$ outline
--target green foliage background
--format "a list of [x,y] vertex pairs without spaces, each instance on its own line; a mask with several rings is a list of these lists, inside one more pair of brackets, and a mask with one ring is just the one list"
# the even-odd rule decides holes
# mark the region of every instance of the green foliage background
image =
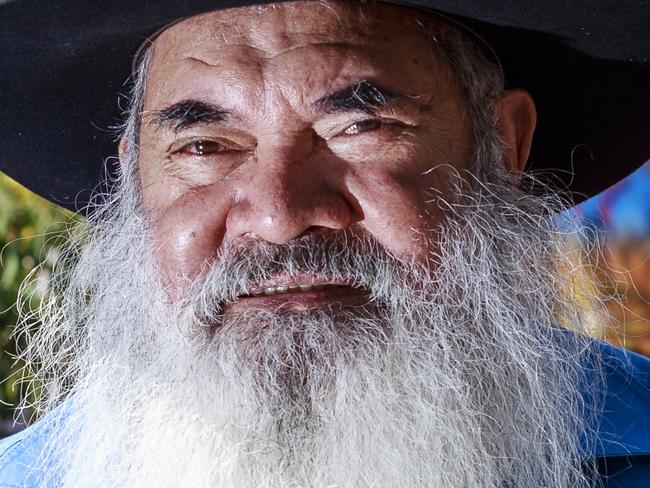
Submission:
[[[19,346],[11,335],[17,320],[16,302],[19,286],[30,272],[38,273],[43,277],[48,273],[57,256],[57,250],[63,242],[63,232],[71,218],[71,214],[35,195],[0,172],[0,345],[2,349],[0,356],[0,438],[20,429],[20,425],[14,422],[15,408],[20,398],[21,363],[15,361],[13,356]],[[32,295],[31,306],[36,306],[40,297],[44,291],[37,284]],[[24,412],[23,416],[29,418],[29,412]],[[40,263],[44,263],[41,268],[35,269]]]

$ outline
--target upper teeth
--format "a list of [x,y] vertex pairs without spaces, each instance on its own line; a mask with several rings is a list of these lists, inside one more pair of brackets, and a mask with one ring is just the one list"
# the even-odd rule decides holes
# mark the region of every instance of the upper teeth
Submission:
[[325,285],[319,284],[300,284],[298,285],[282,285],[274,287],[268,287],[261,289],[257,289],[250,292],[251,295],[255,296],[266,295],[270,295],[278,293],[283,293],[303,291],[319,290],[323,289]]

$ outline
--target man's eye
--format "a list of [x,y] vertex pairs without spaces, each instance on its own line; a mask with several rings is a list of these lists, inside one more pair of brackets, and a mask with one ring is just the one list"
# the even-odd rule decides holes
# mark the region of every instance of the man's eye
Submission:
[[204,156],[218,153],[227,151],[231,148],[229,148],[219,142],[207,140],[200,140],[189,143],[181,148],[176,152],[183,153],[193,155]]
[[343,134],[348,135],[355,135],[367,131],[379,128],[381,125],[381,121],[374,119],[369,119],[367,120],[359,121],[347,127],[343,132]]

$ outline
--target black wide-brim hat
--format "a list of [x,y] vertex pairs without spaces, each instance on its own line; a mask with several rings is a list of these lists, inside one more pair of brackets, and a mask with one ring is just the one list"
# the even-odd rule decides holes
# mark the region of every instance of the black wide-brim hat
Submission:
[[[552,177],[557,185],[571,191],[577,201],[601,191],[625,176],[650,157],[650,1],[580,0],[572,3],[565,0],[418,0],[393,2],[440,12],[468,26],[492,46],[501,60],[508,87],[522,87],[532,94],[538,109],[538,124],[528,169]],[[122,121],[119,96],[128,92],[133,57],[141,44],[162,27],[178,19],[210,11],[266,2],[251,0],[110,0],[0,0],[0,170],[40,195],[70,210],[84,212],[92,190],[101,186],[106,158],[117,153],[115,126]],[[109,160],[108,173],[116,170],[116,163]]]

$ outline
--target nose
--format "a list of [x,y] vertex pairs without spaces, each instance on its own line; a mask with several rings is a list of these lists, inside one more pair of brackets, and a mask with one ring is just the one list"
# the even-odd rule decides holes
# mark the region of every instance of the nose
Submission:
[[272,243],[283,244],[307,232],[325,229],[344,229],[356,220],[351,202],[346,199],[341,178],[337,178],[328,163],[334,164],[331,154],[318,148],[317,137],[312,131],[289,135],[265,145],[258,141],[256,160],[247,174],[248,178],[238,185],[236,202],[228,214],[226,224],[226,238],[233,238],[245,235],[253,235]]

